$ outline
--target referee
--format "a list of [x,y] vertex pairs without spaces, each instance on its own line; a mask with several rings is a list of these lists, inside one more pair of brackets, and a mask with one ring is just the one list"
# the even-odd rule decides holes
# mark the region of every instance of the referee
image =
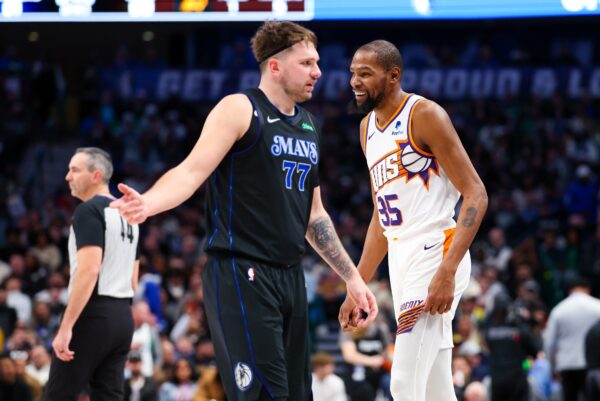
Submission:
[[139,234],[138,226],[128,224],[115,209],[111,209],[108,205],[114,199],[109,191],[108,183],[113,171],[112,161],[108,153],[98,148],[89,147],[77,149],[69,164],[66,180],[73,196],[83,201],[75,210],[68,243],[70,265],[69,300],[58,331],[52,345],[54,351],[49,377],[44,396],[44,401],[68,401],[77,399],[82,390],[89,388],[92,401],[122,400],[124,391],[124,364],[130,347],[133,330],[130,302],[136,288],[139,263],[137,254]]

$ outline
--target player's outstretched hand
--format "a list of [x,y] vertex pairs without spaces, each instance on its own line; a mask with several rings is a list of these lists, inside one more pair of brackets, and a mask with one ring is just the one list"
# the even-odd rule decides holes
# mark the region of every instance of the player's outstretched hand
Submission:
[[142,195],[132,188],[122,183],[118,184],[119,191],[123,194],[123,196],[111,202],[110,207],[118,209],[121,215],[126,219],[129,224],[139,224],[145,221],[149,215],[147,205]]
[[356,306],[358,313],[354,312],[349,318],[354,319],[357,327],[365,327],[374,321],[378,313],[378,309],[375,297],[358,274],[356,276],[346,282],[348,295]]
[[424,311],[434,315],[437,313],[442,314],[447,312],[451,309],[454,297],[455,281],[454,274],[448,270],[440,267],[433,277],[429,287],[426,302],[424,307]]

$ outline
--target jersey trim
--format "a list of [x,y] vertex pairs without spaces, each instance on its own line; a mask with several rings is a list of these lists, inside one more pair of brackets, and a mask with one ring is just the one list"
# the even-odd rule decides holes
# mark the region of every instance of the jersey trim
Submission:
[[360,135],[363,139],[364,147],[364,152],[366,156],[367,140],[367,134],[370,121],[370,119],[372,112],[369,112],[365,118],[364,120],[365,122],[363,129],[361,131]]
[[402,112],[408,100],[412,95],[413,94],[407,94],[407,95],[400,104],[396,110],[383,126],[383,127],[380,126],[375,116],[375,125],[377,129],[381,132],[385,131],[392,121],[396,119],[398,115]]
[[447,252],[452,244],[455,233],[455,228],[449,228],[451,229],[444,230],[445,240],[444,238],[443,251],[443,258],[445,258]]
[[408,130],[407,128],[408,138],[412,148],[418,153],[424,156],[433,157],[434,157],[434,154],[426,151],[421,148],[417,145],[413,139],[412,132],[412,121],[414,110],[415,112],[415,107],[418,102],[422,100],[423,99],[418,99],[412,106],[410,112],[408,120]]

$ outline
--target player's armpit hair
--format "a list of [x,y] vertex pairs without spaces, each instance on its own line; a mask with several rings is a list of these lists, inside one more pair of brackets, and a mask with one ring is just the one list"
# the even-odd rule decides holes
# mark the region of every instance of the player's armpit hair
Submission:
[[462,225],[466,227],[472,227],[475,223],[475,219],[477,215],[478,211],[477,208],[473,207],[468,207],[465,212],[466,216],[465,217],[462,221]]
[[330,266],[339,274],[342,279],[346,280],[352,277],[353,264],[343,247],[332,223],[329,217],[322,217],[309,224],[307,234],[309,238],[315,245],[317,251]]

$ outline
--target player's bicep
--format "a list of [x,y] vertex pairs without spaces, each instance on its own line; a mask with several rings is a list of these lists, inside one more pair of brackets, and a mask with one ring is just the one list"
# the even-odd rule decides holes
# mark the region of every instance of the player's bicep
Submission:
[[228,152],[249,128],[251,121],[253,108],[249,99],[245,95],[238,94],[225,97],[211,111],[206,120],[199,139],[187,158],[180,165],[192,173],[201,173],[204,177],[211,173],[223,159]]
[[469,189],[477,185],[483,185],[463,146],[457,133],[453,126],[449,117],[445,111],[438,105],[430,101],[421,101],[414,107],[418,107],[413,118],[412,126],[413,132],[419,136],[420,141],[427,146],[444,169],[450,180],[460,193],[464,193]]

